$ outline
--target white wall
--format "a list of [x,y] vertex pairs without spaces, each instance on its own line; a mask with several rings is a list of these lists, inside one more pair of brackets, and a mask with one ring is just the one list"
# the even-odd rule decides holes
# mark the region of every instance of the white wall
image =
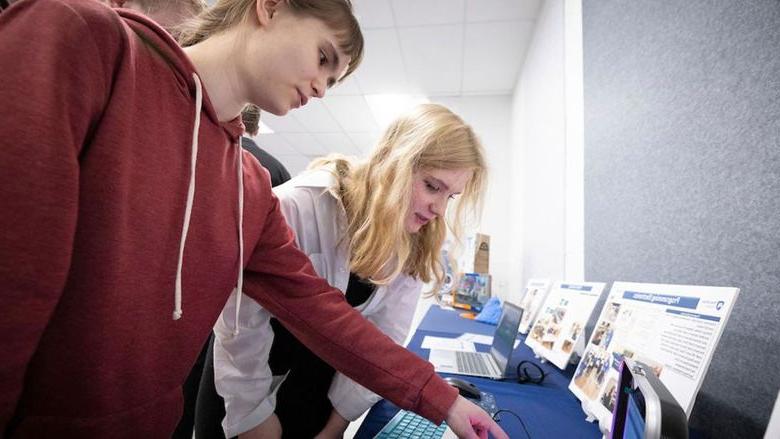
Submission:
[[509,289],[519,295],[529,278],[546,277],[555,280],[582,280],[582,183],[582,144],[581,16],[579,0],[549,0],[542,3],[533,38],[513,96],[511,130],[511,185],[516,189],[512,192],[510,221],[519,231],[511,237],[511,253],[508,263],[517,273],[509,279]]
[[517,230],[510,221],[510,205],[509,200],[514,189],[509,183],[511,171],[510,156],[510,135],[511,95],[498,96],[432,97],[432,101],[446,106],[462,117],[475,131],[485,148],[489,170],[489,179],[482,219],[477,231],[490,235],[491,240],[490,261],[490,272],[492,276],[493,295],[503,298],[507,298],[509,281],[513,274],[510,259],[512,254],[510,240],[511,234]]

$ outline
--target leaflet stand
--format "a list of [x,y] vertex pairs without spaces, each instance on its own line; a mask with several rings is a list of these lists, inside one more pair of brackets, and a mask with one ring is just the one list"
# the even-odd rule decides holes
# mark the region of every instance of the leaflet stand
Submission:
[[[571,364],[577,365],[582,357],[584,353],[585,345],[585,338],[580,338],[575,345],[575,347],[569,362]],[[541,352],[536,349],[532,349],[535,357],[539,362],[543,364],[548,361]]]
[[592,401],[586,400],[582,400],[581,405],[582,409],[586,416],[586,422],[598,422],[598,417],[595,411],[591,406],[593,404]]
[[546,363],[548,361],[547,360],[542,353],[535,348],[532,348],[533,353],[535,358],[536,359],[542,364]]
[[609,437],[610,421],[609,419],[602,420],[597,413],[597,410],[593,407],[594,401],[582,400],[581,405],[582,409],[586,416],[585,420],[592,423],[595,422],[597,423],[598,427],[604,438]]

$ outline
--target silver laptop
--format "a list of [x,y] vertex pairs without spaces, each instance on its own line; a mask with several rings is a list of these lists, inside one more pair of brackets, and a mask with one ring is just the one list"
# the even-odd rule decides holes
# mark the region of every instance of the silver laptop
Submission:
[[429,361],[433,364],[436,371],[457,374],[485,377],[496,379],[504,378],[514,346],[523,310],[509,302],[505,302],[500,320],[494,334],[492,346],[489,353],[431,349],[429,357]]

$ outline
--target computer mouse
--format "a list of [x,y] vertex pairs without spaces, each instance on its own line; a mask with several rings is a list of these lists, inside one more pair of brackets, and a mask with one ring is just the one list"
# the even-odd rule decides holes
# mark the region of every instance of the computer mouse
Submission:
[[452,377],[445,377],[444,380],[449,384],[454,387],[458,389],[460,395],[469,398],[476,400],[481,400],[481,393],[477,386],[472,383],[460,378]]

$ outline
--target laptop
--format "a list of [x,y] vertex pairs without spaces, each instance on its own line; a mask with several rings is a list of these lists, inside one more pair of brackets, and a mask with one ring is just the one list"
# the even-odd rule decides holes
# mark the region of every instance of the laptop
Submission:
[[494,334],[492,346],[489,353],[431,349],[429,357],[429,361],[433,364],[436,371],[449,373],[498,379],[504,378],[514,345],[523,311],[518,307],[505,301],[500,321]]
[[617,388],[616,402],[614,407],[610,439],[688,439],[688,427],[686,414],[666,387],[655,375],[651,368],[640,362],[624,358],[620,368],[620,380]]

